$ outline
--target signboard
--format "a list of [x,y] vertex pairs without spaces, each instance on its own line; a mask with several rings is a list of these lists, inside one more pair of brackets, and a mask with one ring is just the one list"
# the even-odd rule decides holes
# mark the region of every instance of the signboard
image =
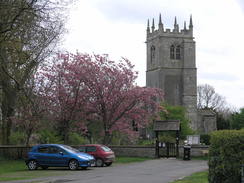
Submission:
[[191,145],[196,144],[200,144],[200,135],[188,135],[187,138],[187,143]]
[[163,121],[154,121],[154,123],[153,130],[156,131],[179,131],[180,129],[180,121],[178,120],[165,120]]

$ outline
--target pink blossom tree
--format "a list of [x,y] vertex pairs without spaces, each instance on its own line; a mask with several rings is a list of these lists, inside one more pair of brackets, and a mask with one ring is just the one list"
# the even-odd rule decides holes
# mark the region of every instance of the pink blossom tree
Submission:
[[134,71],[134,67],[129,60],[124,58],[118,62],[113,61],[106,55],[96,55],[78,54],[59,54],[58,60],[51,66],[42,68],[41,75],[47,89],[41,95],[50,102],[49,106],[52,113],[63,127],[63,133],[67,136],[72,127],[71,123],[75,124],[84,128],[93,121],[99,121],[102,125],[101,133],[104,138],[103,143],[107,144],[110,142],[112,131],[119,131],[132,136],[138,134],[133,129],[132,123],[139,128],[147,125],[151,119],[157,112],[159,104],[157,101],[162,99],[162,94],[159,89],[142,87],[136,86],[135,81],[138,73]]

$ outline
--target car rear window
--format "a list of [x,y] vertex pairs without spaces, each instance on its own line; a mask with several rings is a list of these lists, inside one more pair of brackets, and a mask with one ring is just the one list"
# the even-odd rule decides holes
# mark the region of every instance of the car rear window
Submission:
[[101,146],[102,149],[106,152],[108,152],[112,150],[106,146]]
[[96,151],[96,147],[94,146],[88,146],[87,148],[87,152],[95,152]]

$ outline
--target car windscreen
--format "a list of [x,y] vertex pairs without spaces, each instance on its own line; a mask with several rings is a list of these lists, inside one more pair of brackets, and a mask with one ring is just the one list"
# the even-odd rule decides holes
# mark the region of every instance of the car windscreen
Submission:
[[80,153],[80,151],[72,147],[66,145],[62,145],[62,147],[66,148],[64,149],[70,152],[76,153]]
[[112,150],[106,146],[101,146],[102,149],[106,152],[110,152]]

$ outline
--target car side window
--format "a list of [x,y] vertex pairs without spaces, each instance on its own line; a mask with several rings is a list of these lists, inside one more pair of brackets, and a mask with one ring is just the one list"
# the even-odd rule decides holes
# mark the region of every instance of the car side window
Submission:
[[59,154],[61,152],[65,155],[69,154],[67,152],[67,151],[61,148],[59,148]]
[[48,147],[38,147],[37,152],[42,153],[48,153]]
[[88,146],[90,147],[87,147],[87,152],[95,152],[96,151],[96,147],[92,146]]
[[78,151],[79,150],[81,152],[86,152],[86,147],[79,147]]
[[49,152],[47,153],[54,154],[58,154],[60,152],[59,149],[59,148],[52,146],[49,147]]

